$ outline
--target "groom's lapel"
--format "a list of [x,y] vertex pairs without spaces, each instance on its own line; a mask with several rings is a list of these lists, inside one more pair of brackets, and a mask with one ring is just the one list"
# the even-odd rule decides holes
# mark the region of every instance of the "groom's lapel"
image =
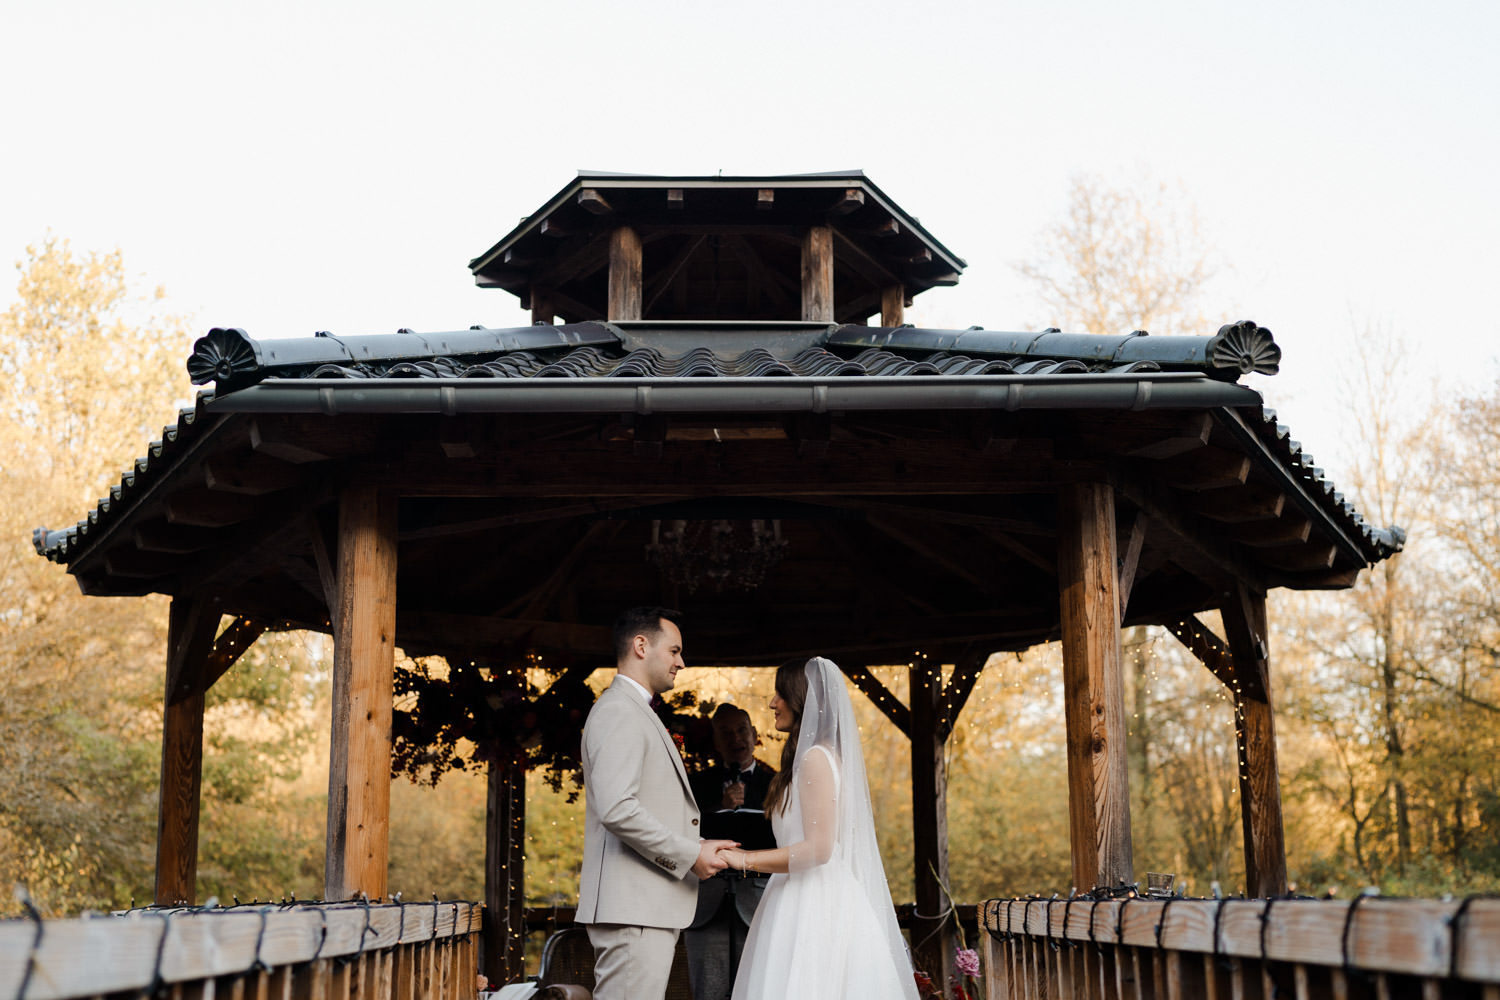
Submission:
[[691,799],[693,795],[691,785],[679,748],[655,711],[632,690],[620,692],[628,696],[630,702],[636,706],[647,718],[662,740],[672,760],[685,792]]

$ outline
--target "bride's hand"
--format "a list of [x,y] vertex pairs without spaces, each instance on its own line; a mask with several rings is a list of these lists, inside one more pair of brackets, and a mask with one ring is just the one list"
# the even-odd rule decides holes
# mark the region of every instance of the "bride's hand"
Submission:
[[729,868],[736,870],[743,871],[745,866],[745,851],[732,848],[724,848],[719,853],[721,858]]

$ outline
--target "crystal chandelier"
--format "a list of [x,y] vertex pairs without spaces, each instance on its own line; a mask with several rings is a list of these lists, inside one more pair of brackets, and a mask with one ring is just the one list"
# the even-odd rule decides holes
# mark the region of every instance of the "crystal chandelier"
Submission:
[[733,520],[653,520],[651,541],[646,547],[647,560],[656,566],[667,582],[685,587],[690,595],[705,583],[712,585],[714,592],[753,590],[761,584],[767,572],[784,558],[788,543],[781,538],[780,521],[769,519]]

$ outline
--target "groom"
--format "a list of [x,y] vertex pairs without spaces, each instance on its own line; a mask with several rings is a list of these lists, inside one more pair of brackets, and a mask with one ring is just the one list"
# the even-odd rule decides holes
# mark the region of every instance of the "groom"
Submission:
[[613,631],[618,675],[592,707],[583,730],[582,761],[586,795],[584,852],[577,920],[586,926],[595,954],[595,1000],[658,1000],[665,994],[679,930],[691,922],[697,901],[697,882],[726,867],[716,852],[734,841],[700,840],[700,817],[680,753],[650,704],[652,698],[671,689],[683,664],[678,612],[660,608],[636,608],[622,614]]

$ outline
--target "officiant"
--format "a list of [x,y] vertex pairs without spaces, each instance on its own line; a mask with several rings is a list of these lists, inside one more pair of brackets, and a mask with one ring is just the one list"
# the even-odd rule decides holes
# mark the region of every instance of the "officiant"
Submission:
[[[716,711],[712,719],[716,756],[715,765],[698,772],[690,779],[702,817],[702,838],[737,840],[746,850],[767,849],[776,846],[771,824],[762,807],[774,768],[754,757],[758,734],[747,711],[727,702]],[[743,877],[741,872],[727,870],[699,883],[698,907],[692,924],[684,931],[694,1000],[726,1000],[730,996],[747,932],[769,877],[765,875]]]

